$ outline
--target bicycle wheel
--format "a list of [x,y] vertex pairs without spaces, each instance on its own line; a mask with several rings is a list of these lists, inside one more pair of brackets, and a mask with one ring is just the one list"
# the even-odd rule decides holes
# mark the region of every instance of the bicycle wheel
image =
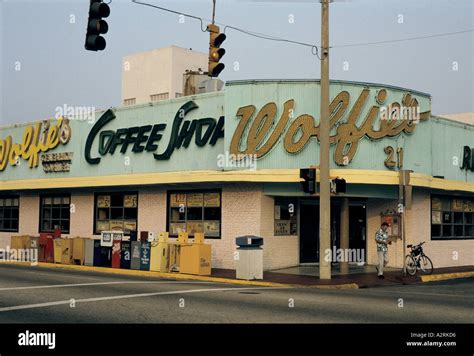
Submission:
[[407,273],[412,276],[416,274],[417,268],[417,264],[413,256],[411,255],[407,255],[405,261],[405,265]]
[[432,274],[433,272],[433,265],[431,260],[428,256],[424,255],[422,255],[420,261],[420,267],[422,271],[426,274]]

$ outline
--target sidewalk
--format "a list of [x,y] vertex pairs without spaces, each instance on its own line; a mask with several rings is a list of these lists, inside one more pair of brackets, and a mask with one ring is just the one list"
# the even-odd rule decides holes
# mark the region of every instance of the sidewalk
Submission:
[[[265,271],[263,280],[267,282],[295,285],[310,287],[355,288],[364,288],[382,286],[411,284],[425,282],[459,278],[474,277],[474,266],[464,266],[458,267],[441,268],[435,269],[432,275],[403,276],[401,270],[393,270],[384,273],[386,279],[379,279],[375,273],[353,273],[346,275],[333,275],[331,280],[321,280],[316,276],[301,275],[275,272],[273,271]],[[212,269],[212,277],[231,278],[235,278],[235,270]]]
[[[350,289],[365,288],[381,286],[400,285],[435,281],[460,278],[474,277],[474,265],[469,266],[442,268],[435,269],[432,275],[402,276],[401,270],[389,271],[385,273],[385,279],[378,279],[376,273],[353,273],[346,275],[333,275],[331,280],[321,280],[316,276],[292,274],[270,271],[265,271],[263,280],[246,281],[235,279],[235,270],[225,269],[212,269],[212,276],[203,276],[175,273],[167,273],[147,271],[76,265],[68,265],[39,262],[36,267],[54,269],[64,269],[91,272],[108,273],[118,275],[122,275],[157,278],[225,283],[244,285],[249,285],[273,287],[307,287],[327,289]],[[31,265],[29,262],[1,262],[0,264]]]

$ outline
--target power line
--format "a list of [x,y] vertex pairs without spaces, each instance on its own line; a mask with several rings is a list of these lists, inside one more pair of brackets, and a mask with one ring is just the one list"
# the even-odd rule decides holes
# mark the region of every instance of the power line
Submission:
[[370,42],[361,43],[349,44],[343,45],[331,46],[331,48],[341,48],[348,47],[363,46],[390,43],[409,41],[424,39],[431,38],[449,36],[464,33],[474,32],[473,28],[470,30],[466,30],[454,32],[445,33],[423,36],[400,39]]
[[[221,23],[217,23],[224,27],[224,34],[226,29],[231,29],[253,37],[272,41],[290,43],[303,46],[310,47],[312,54],[317,56],[320,60],[318,45],[282,38],[252,31]],[[472,29],[454,32],[442,33],[438,34],[400,39],[389,40],[369,42],[330,46],[330,48],[341,48],[361,46],[377,45],[381,44],[402,42],[432,38],[449,36],[466,33],[474,32]],[[203,21],[209,21],[211,20],[180,12],[148,3],[141,2],[136,0],[130,0],[134,3],[155,8],[164,11],[199,20],[201,24],[201,30],[204,32],[208,31],[203,29]]]
[[[224,26],[224,34],[226,29],[232,29],[250,36],[272,41],[283,42],[295,44],[303,46],[310,47],[313,55],[317,55],[320,60],[318,47],[317,45],[286,39],[260,33],[254,32],[233,26],[224,24],[222,23],[218,23],[219,25]],[[155,5],[134,0],[130,0],[135,4],[147,6],[168,12],[199,20],[201,24],[201,30],[205,32],[208,30],[203,30],[203,20],[209,21],[211,20],[180,12],[166,8]]]

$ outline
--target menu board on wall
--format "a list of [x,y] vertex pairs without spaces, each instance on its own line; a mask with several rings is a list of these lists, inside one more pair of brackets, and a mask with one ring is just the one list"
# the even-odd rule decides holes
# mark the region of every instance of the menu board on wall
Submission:
[[220,205],[220,193],[216,192],[212,193],[205,193],[204,196],[204,206],[207,207],[219,207]]
[[171,223],[169,226],[170,232],[169,230],[170,235],[177,235],[182,232],[186,232],[186,223]]
[[201,221],[188,221],[186,227],[188,234],[193,234],[196,232],[204,232],[203,227],[203,222]]
[[206,236],[219,236],[220,224],[220,222],[218,221],[204,221],[204,232]]
[[186,194],[170,194],[170,205],[171,207],[175,207],[186,206]]
[[274,208],[274,220],[280,220],[281,216],[281,209],[279,205],[275,205]]
[[124,221],[124,231],[128,233],[128,232],[132,231],[136,231],[136,221]]
[[110,230],[110,226],[109,221],[97,221],[97,230],[99,231],[103,231]]
[[441,200],[439,198],[433,197],[432,200],[432,210],[442,210]]
[[187,206],[190,207],[202,207],[203,205],[203,193],[189,193],[191,194],[187,194]]
[[135,195],[124,195],[124,207],[131,208],[136,208],[137,206],[137,195],[133,194]]
[[106,208],[110,207],[111,198],[108,194],[107,196],[98,196],[97,199],[97,206],[100,208]]
[[455,211],[463,211],[463,201],[459,199],[453,199],[452,202],[452,210]]
[[124,225],[123,221],[119,220],[110,220],[110,230],[115,231],[123,231],[124,229]]
[[432,211],[432,224],[441,224],[441,211]]
[[290,220],[275,220],[275,235],[290,235],[291,233],[291,224]]
[[466,212],[474,212],[474,201],[470,200],[465,200],[463,210]]

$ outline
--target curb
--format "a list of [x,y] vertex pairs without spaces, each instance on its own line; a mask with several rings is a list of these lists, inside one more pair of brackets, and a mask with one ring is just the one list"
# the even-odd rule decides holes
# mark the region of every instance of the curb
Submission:
[[474,271],[469,271],[467,272],[463,272],[445,273],[430,275],[428,275],[420,276],[422,282],[430,282],[446,280],[463,278],[474,277]]
[[251,281],[217,277],[192,275],[188,274],[170,273],[122,269],[77,265],[69,265],[49,263],[39,262],[35,265],[33,265],[29,262],[1,262],[0,264],[19,265],[25,265],[35,267],[54,269],[73,270],[92,272],[97,272],[107,274],[123,275],[178,280],[186,280],[221,283],[240,285],[282,288],[304,288],[327,289],[359,289],[358,285],[354,283],[350,283],[335,285],[311,285],[289,284],[260,281]]

